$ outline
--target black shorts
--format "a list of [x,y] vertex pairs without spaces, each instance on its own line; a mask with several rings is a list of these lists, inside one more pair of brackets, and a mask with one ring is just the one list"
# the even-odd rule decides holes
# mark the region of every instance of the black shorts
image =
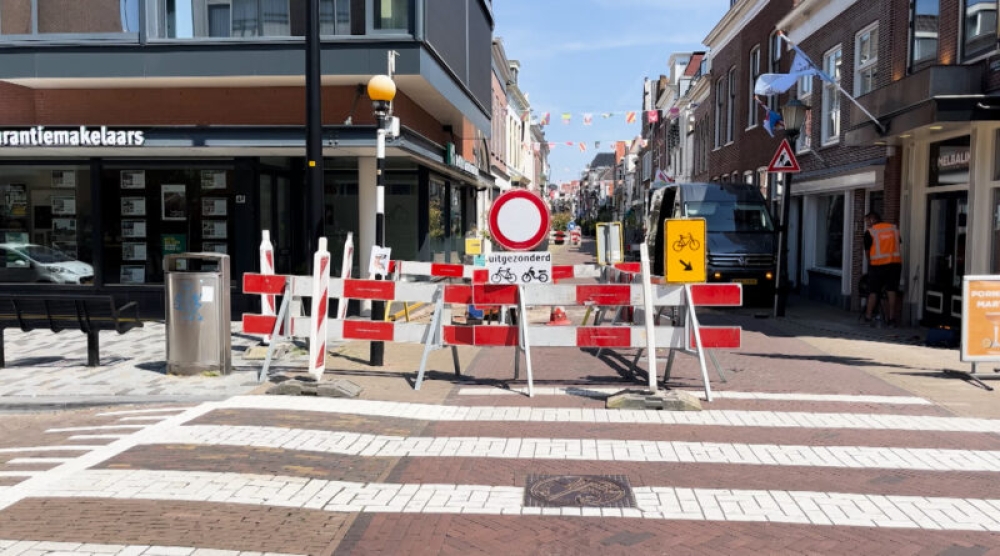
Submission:
[[883,265],[874,265],[869,267],[868,275],[869,279],[869,293],[878,293],[884,289],[887,291],[896,291],[898,290],[901,273],[901,263],[890,263]]

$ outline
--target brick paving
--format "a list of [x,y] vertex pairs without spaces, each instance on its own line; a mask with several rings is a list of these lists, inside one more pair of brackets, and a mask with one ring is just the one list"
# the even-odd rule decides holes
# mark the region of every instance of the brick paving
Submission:
[[[394,358],[393,369],[367,376],[352,347],[342,350],[333,373],[367,386],[361,400],[245,396],[158,413],[115,413],[97,410],[2,416],[0,420],[0,551],[32,550],[31,554],[85,554],[84,542],[115,554],[245,554],[268,551],[289,554],[910,554],[1000,554],[1000,423],[995,396],[956,380],[943,380],[933,371],[951,365],[940,353],[910,344],[910,333],[846,327],[849,323],[759,319],[752,310],[706,312],[704,322],[736,322],[745,328],[742,349],[717,354],[728,381],[708,369],[714,392],[749,393],[745,398],[719,396],[700,413],[605,412],[599,395],[487,395],[469,389],[484,386],[524,388],[524,376],[513,381],[512,349],[465,350],[466,377],[457,380],[449,371],[446,351],[419,393],[408,382],[417,361]],[[625,475],[634,489],[637,509],[529,508],[522,499],[529,475]],[[611,388],[642,385],[615,372],[632,358],[556,347],[532,350],[536,387]],[[678,355],[669,385],[702,394],[702,376],[693,356]],[[557,264],[586,263],[585,253],[556,248]],[[74,458],[65,464],[10,464],[19,458]],[[36,470],[22,479],[1,474],[16,468]],[[88,446],[83,452],[41,449],[75,444]],[[786,393],[788,397],[755,397],[754,393]],[[855,399],[822,396],[890,396]]]

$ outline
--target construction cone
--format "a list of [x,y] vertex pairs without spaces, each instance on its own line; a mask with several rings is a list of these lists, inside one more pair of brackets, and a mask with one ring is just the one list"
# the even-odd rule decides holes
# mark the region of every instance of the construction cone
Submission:
[[563,326],[568,325],[572,325],[568,318],[564,309],[560,306],[555,306],[550,312],[550,320],[547,325]]

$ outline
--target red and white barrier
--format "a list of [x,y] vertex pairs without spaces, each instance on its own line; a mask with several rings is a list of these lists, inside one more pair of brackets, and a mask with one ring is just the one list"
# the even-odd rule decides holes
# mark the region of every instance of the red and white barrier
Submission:
[[317,251],[314,256],[313,265],[314,273],[311,299],[312,303],[311,308],[309,371],[316,380],[320,380],[325,371],[328,322],[330,269],[330,254],[327,250],[327,238],[319,238]]
[[[350,279],[353,267],[353,253],[354,249],[353,238],[353,232],[349,232],[346,240],[342,259],[341,274],[341,278],[346,279]],[[347,299],[340,299],[338,306],[338,319],[342,320],[346,318],[348,307]]]
[[[262,230],[262,241],[259,249],[261,273],[267,275],[274,275],[274,261],[273,246],[270,241],[269,230]],[[262,314],[269,315],[275,315],[276,307],[276,295],[261,295]],[[265,334],[263,340],[264,345],[271,343],[271,334]]]

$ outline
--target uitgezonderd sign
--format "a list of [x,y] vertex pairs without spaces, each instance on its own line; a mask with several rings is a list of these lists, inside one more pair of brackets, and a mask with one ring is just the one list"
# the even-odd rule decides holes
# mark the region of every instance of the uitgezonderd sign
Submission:
[[0,130],[0,147],[101,147],[116,146],[133,147],[142,146],[145,141],[144,132],[140,130],[128,129],[110,129],[106,126],[94,127],[81,126],[67,129],[49,129],[44,126],[35,126],[27,129],[7,130]]

